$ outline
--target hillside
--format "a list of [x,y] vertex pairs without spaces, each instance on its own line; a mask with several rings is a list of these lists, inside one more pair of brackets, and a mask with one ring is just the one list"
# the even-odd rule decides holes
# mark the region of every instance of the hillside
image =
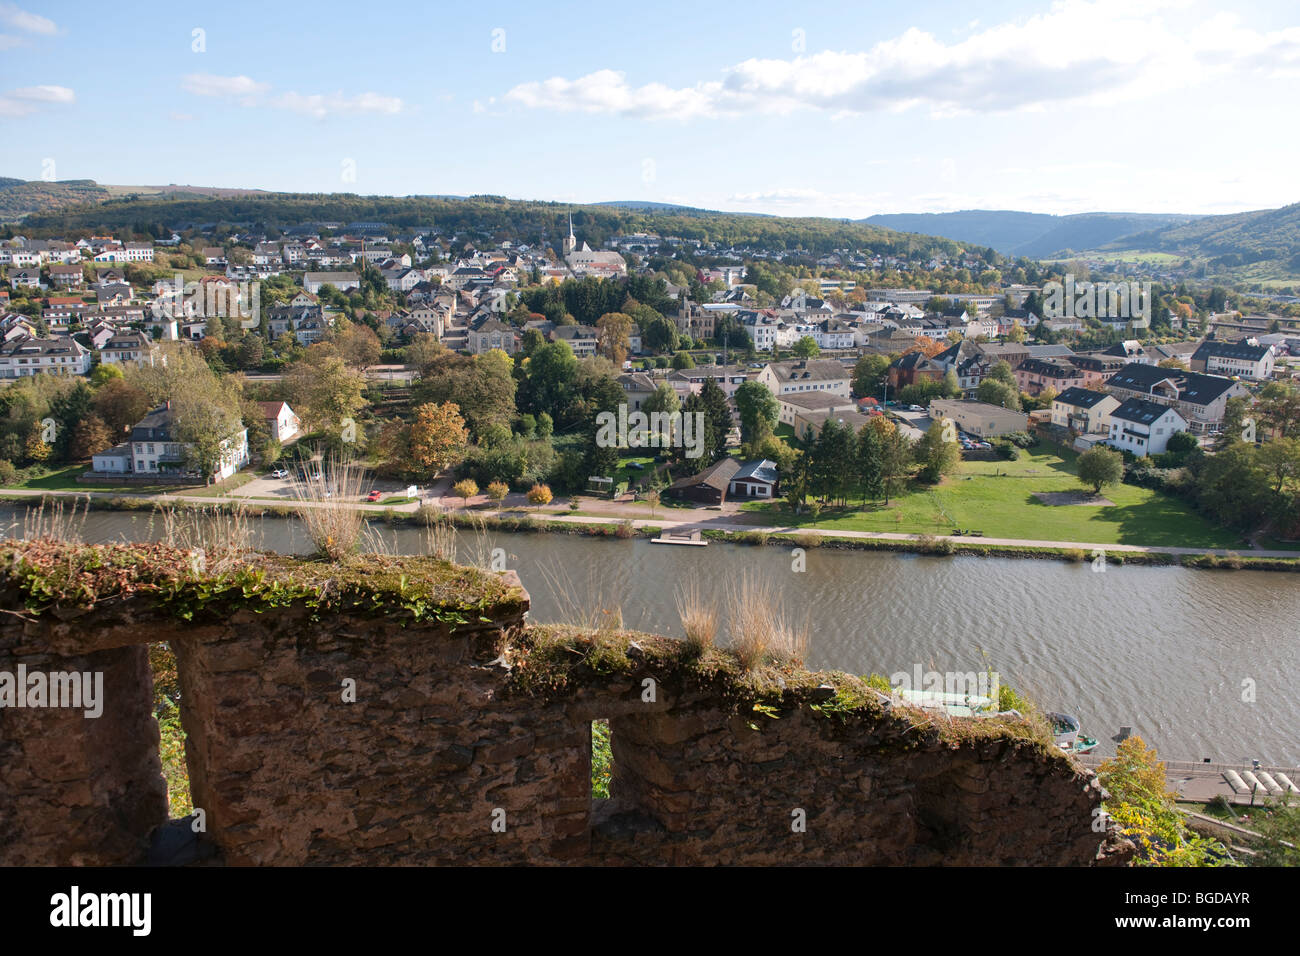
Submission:
[[60,210],[85,204],[98,202],[108,198],[109,191],[91,180],[43,181],[32,181],[3,177],[0,181],[0,222],[16,222],[30,215],[55,212]]
[[876,215],[861,222],[911,232],[919,232],[992,247],[1002,254],[1011,256],[1046,257],[1065,250],[1081,251],[1094,248],[1135,233],[1194,220],[1194,216],[1130,213],[1088,213],[1063,216],[1012,211],[967,210],[950,213]]
[[1206,217],[1149,231],[1100,247],[1104,249],[1137,249],[1163,252],[1189,258],[1206,259],[1211,270],[1258,278],[1293,277],[1300,272],[1300,202],[1276,209]]
[[662,210],[515,200],[497,196],[472,196],[466,199],[426,196],[392,197],[331,194],[253,193],[220,197],[132,195],[33,216],[24,221],[24,230],[34,236],[51,236],[95,229],[129,230],[143,223],[157,223],[174,230],[215,223],[237,229],[275,230],[306,222],[382,221],[400,229],[427,228],[530,243],[555,243],[566,233],[571,212],[576,232],[593,247],[618,234],[645,232],[773,250],[800,249],[819,254],[842,248],[870,249],[883,254],[912,255],[955,254],[962,246],[948,239],[899,232],[873,225],[820,218],[783,218],[676,208]]

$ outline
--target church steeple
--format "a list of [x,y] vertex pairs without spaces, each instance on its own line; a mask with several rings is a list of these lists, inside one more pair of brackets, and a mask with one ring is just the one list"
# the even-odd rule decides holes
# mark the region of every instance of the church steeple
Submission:
[[572,254],[576,248],[576,237],[573,232],[572,215],[570,211],[569,216],[569,230],[568,235],[563,242],[563,251],[565,256]]

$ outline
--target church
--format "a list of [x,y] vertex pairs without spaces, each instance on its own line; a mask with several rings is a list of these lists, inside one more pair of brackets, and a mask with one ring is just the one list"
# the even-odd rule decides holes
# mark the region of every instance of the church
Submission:
[[563,243],[563,249],[566,262],[575,277],[592,276],[602,278],[626,276],[627,272],[626,262],[619,253],[612,251],[593,251],[584,240],[580,248],[573,230],[572,215],[569,214],[569,232]]

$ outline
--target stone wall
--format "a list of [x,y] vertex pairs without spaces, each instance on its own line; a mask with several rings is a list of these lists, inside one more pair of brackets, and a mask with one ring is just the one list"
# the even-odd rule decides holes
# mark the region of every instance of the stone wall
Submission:
[[[409,559],[345,569],[264,556],[218,575],[194,571],[183,552],[11,546],[1,558],[0,670],[103,670],[106,708],[97,720],[63,708],[0,710],[0,864],[139,864],[166,813],[146,644],[167,640],[176,653],[192,793],[219,861],[230,865],[627,864],[1092,864],[1104,840],[1091,826],[1101,793],[1093,779],[1018,720],[942,720],[888,705],[855,678],[775,664],[763,674],[746,673],[723,651],[691,656],[680,642],[649,636],[524,627],[528,598],[518,581]],[[590,788],[591,720],[609,718],[615,766],[611,800],[592,801]]]

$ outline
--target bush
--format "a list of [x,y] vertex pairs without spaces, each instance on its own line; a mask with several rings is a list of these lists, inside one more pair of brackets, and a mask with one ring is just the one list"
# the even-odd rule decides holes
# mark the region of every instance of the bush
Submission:
[[526,495],[528,502],[539,506],[548,504],[552,499],[552,493],[550,488],[544,484],[536,484],[530,488]]
[[1071,561],[1076,563],[1080,563],[1086,560],[1086,554],[1082,549],[1076,548],[1066,548],[1063,553],[1066,558]]
[[995,446],[997,455],[1004,460],[1017,460],[1020,456],[1020,449],[1015,445],[1008,441],[1002,441]]
[[5,460],[0,460],[0,484],[7,485],[15,483],[18,476],[18,471],[12,462]]
[[1004,436],[1004,440],[1019,448],[1026,449],[1030,448],[1038,444],[1038,439],[1025,432],[1022,431],[1009,433]]

